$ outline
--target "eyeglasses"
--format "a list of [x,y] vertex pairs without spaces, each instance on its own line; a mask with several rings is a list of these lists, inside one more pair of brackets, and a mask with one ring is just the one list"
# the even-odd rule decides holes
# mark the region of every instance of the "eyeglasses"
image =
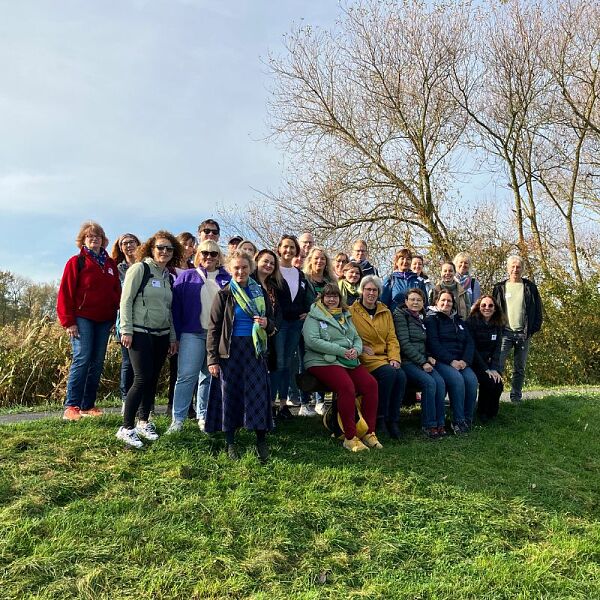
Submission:
[[216,251],[201,251],[201,255],[205,258],[209,257],[215,258],[217,257],[219,253]]
[[157,245],[155,246],[154,246],[157,251],[162,252],[167,252],[172,253],[174,250],[173,246]]
[[209,234],[219,235],[219,230],[215,229],[207,228],[205,228],[201,230],[205,235],[211,235]]
[[134,240],[131,239],[127,240],[123,240],[121,243],[122,246],[133,245],[137,245],[137,242]]
[[322,297],[331,299],[336,298],[334,299],[338,299],[341,297],[337,294],[326,294]]
[[479,307],[484,308],[495,308],[495,305],[493,304],[483,304],[483,303],[479,305],[481,306]]
[[91,239],[89,240],[96,239],[102,239],[102,237],[101,235],[93,234],[86,234],[85,237],[87,239]]

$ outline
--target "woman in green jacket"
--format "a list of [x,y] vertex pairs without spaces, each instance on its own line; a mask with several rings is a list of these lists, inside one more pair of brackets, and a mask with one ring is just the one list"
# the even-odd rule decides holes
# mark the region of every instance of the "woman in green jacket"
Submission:
[[[307,371],[313,375],[337,394],[337,407],[343,426],[345,438],[343,447],[354,452],[382,447],[375,434],[378,398],[378,389],[377,382],[364,366],[359,363],[358,356],[363,351],[363,344],[352,322],[350,313],[341,301],[341,292],[334,282],[325,285],[317,300],[306,317],[303,328],[305,347],[304,365]],[[355,400],[357,393],[362,396],[361,411],[368,427],[367,433],[360,439],[356,436],[355,415]]]
[[[167,354],[177,353],[177,345],[171,310],[172,296],[172,284],[168,267],[179,264],[182,256],[182,248],[176,238],[168,231],[159,231],[138,248],[137,254],[138,262],[127,269],[120,304],[121,344],[128,349],[134,373],[134,380],[125,400],[123,426],[117,431],[117,438],[134,447],[142,447],[141,437],[155,441],[158,437],[153,423],[148,420],[155,397],[158,379]],[[134,419],[140,409],[137,427]]]

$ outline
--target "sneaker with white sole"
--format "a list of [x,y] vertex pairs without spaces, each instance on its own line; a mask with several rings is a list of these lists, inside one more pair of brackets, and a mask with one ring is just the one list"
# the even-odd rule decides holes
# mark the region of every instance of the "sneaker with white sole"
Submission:
[[288,397],[286,401],[286,405],[289,406],[295,407],[300,405],[301,404],[299,399],[297,398],[292,398]]
[[198,421],[198,426],[201,432],[205,432],[205,419],[203,418],[199,418]]
[[176,433],[181,432],[183,428],[183,422],[181,421],[176,420],[171,423],[171,424],[165,433],[165,435],[170,435]]
[[149,421],[142,425],[138,424],[135,429],[138,436],[144,438],[148,440],[153,441],[157,440],[159,436],[158,435],[154,423]]
[[317,414],[313,408],[310,405],[306,404],[302,404],[299,410],[298,415],[304,417],[312,417],[317,416]]
[[314,409],[317,414],[321,416],[325,414],[326,410],[325,401],[320,401],[322,402],[317,402]]
[[124,427],[120,427],[116,434],[116,438],[122,440],[126,444],[135,448],[139,448],[143,447],[143,443],[138,436],[136,429],[127,429]]

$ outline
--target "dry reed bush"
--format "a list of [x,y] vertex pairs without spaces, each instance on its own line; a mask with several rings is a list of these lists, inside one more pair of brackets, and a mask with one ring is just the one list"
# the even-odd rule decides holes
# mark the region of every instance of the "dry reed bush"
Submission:
[[[37,320],[30,320],[3,327],[0,336],[0,407],[20,405],[29,406],[51,402],[62,402],[65,396],[68,373],[71,360],[71,347],[68,337],[62,328],[54,321],[45,318]],[[118,392],[120,361],[119,347],[112,339],[108,349],[98,398]]]

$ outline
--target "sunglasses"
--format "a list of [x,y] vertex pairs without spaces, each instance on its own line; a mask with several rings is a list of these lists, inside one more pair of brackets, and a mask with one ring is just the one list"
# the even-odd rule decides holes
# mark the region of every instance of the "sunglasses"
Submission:
[[209,228],[205,228],[201,230],[205,235],[213,234],[215,235],[219,235],[219,230]]
[[483,304],[483,303],[479,305],[481,306],[479,307],[484,308],[495,308],[495,305],[493,304]]
[[211,258],[215,258],[217,257],[219,253],[216,251],[201,251],[201,255],[205,258],[209,257],[210,256]]
[[160,252],[168,252],[170,253],[174,251],[174,247],[173,246],[159,245],[154,245],[155,249]]

